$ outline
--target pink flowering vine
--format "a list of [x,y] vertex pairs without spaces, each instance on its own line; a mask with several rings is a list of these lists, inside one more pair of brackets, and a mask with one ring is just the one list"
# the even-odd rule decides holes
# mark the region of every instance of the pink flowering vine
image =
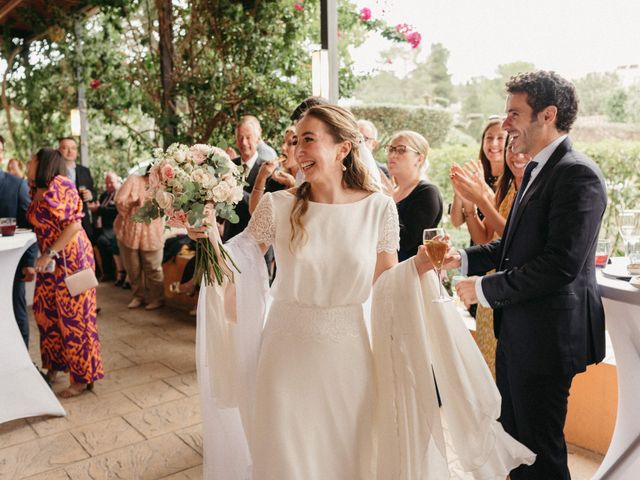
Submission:
[[360,20],[365,21],[367,21],[371,19],[372,15],[372,13],[370,9],[366,7],[365,7],[360,10],[360,14],[359,16]]
[[302,12],[304,9],[303,5],[300,3],[296,2],[294,5],[294,9],[299,12]]
[[412,31],[414,32],[407,33],[405,36],[406,41],[411,44],[411,45],[413,49],[417,48],[420,44],[422,38],[420,33],[416,31]]

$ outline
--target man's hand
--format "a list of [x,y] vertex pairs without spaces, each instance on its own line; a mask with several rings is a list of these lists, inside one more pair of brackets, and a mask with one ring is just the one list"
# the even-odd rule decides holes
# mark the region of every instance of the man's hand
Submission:
[[453,269],[460,268],[461,264],[461,256],[457,248],[450,247],[449,250],[445,256],[442,268],[445,270],[449,270]]
[[24,282],[32,282],[35,277],[36,272],[34,267],[26,266],[28,267],[23,267],[22,272],[23,277],[22,280]]
[[460,280],[455,287],[457,292],[458,296],[464,304],[467,309],[470,305],[478,303],[478,299],[476,293],[476,282],[480,281],[481,277],[473,276],[468,278]]

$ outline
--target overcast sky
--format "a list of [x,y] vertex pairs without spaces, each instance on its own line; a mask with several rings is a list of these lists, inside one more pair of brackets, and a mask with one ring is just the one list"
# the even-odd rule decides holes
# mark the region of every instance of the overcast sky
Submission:
[[[540,68],[553,70],[573,80],[591,71],[610,71],[621,65],[640,64],[640,0],[376,0],[356,0],[360,7],[370,7],[375,17],[383,16],[391,25],[405,22],[414,25],[423,37],[423,52],[428,53],[430,43],[442,43],[451,53],[448,66],[456,84],[475,76],[493,76],[497,65],[518,61],[528,61]],[[378,52],[390,44],[381,39],[371,38],[366,46],[366,51],[360,50],[355,56],[360,70],[366,71],[379,65]]]

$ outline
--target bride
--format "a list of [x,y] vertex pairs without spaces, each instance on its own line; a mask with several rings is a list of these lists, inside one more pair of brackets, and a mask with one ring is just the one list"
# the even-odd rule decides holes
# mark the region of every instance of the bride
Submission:
[[[227,246],[240,269],[235,284],[202,288],[198,308],[198,374],[202,394],[205,478],[217,480],[406,480],[450,478],[449,465],[455,457],[460,468],[476,479],[504,479],[510,470],[522,463],[531,464],[536,456],[505,433],[498,422],[500,399],[489,373],[453,305],[431,303],[438,282],[423,248],[412,258],[397,264],[399,233],[397,210],[392,198],[376,191],[359,156],[360,135],[354,117],[346,110],[329,104],[310,108],[296,126],[296,158],[306,181],[296,189],[264,194],[246,230]],[[273,245],[279,272],[269,292],[262,254]],[[372,337],[370,342],[362,307],[372,292]],[[190,236],[215,238],[216,231],[190,230]],[[432,374],[436,375],[443,406],[439,410]]]

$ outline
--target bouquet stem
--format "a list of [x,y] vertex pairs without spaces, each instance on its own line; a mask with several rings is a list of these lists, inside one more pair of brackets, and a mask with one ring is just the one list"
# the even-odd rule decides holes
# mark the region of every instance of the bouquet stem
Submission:
[[[195,282],[200,284],[200,279],[204,278],[205,286],[212,286],[214,280],[218,285],[222,285],[225,277],[232,283],[234,279],[233,269],[241,273],[237,266],[220,241],[218,239],[215,244],[208,239],[198,239],[196,242],[196,263],[194,275]],[[228,266],[230,261],[232,267]]]

